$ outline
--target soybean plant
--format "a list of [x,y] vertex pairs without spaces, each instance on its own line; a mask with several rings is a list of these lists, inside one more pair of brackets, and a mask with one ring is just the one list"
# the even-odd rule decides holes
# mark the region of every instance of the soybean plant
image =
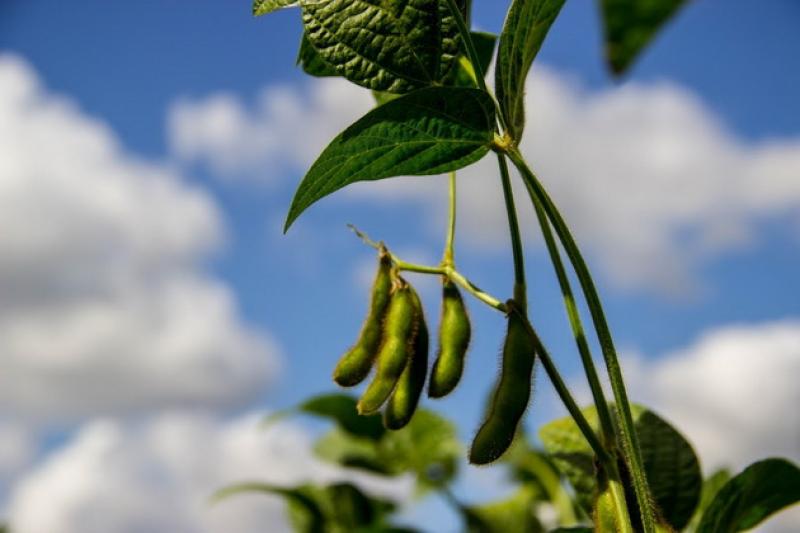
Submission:
[[[449,219],[442,261],[435,265],[411,264],[357,230],[358,236],[378,250],[378,268],[367,316],[358,339],[336,366],[333,379],[342,386],[357,386],[374,367],[374,377],[357,403],[358,414],[367,415],[383,410],[383,423],[393,434],[413,421],[428,374],[429,333],[418,294],[401,273],[439,276],[443,289],[437,353],[427,391],[432,399],[450,394],[460,382],[472,330],[462,291],[506,316],[508,322],[499,377],[485,418],[472,443],[469,460],[482,465],[502,458],[514,441],[530,399],[533,369],[539,361],[571,417],[543,427],[541,436],[550,461],[573,483],[576,498],[597,531],[650,532],[684,529],[698,505],[702,481],[699,464],[690,446],[667,422],[629,401],[612,335],[591,273],[565,219],[519,148],[526,127],[525,86],[532,65],[565,0],[511,0],[500,37],[470,30],[471,0],[255,0],[256,16],[285,8],[299,8],[304,29],[297,63],[311,76],[338,76],[373,92],[377,106],[333,139],[312,165],[297,188],[286,219],[284,231],[312,204],[352,183],[411,175],[449,175]],[[507,297],[500,298],[481,290],[456,267],[454,245],[456,210],[456,173],[491,153],[497,162],[509,230],[514,274]],[[586,410],[578,407],[528,313],[526,271],[509,162],[515,167],[535,212],[563,297],[565,309],[595,405]],[[700,522],[699,531],[733,531],[752,526],[772,512],[800,498],[800,472],[789,463],[763,465],[718,494],[724,500],[708,509]],[[681,0],[601,0],[609,65],[615,74],[623,73],[659,28],[680,7]],[[564,256],[576,277],[600,347],[614,402],[606,399],[575,298]],[[793,479],[787,497],[754,502],[753,485],[765,491],[772,468]],[[484,74],[495,58],[494,91],[487,86]],[[344,427],[360,427],[350,418],[345,418]],[[322,411],[342,413],[341,407]]]

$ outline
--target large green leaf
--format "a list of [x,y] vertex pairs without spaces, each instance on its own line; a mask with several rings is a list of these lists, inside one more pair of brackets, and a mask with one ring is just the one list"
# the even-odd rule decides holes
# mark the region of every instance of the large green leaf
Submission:
[[340,75],[357,84],[377,90],[401,93],[430,85],[438,78],[442,54],[442,25],[439,0],[398,0],[389,2],[382,0],[301,0],[303,22],[309,40],[322,57],[337,70]]
[[317,77],[333,77],[339,75],[335,68],[324,60],[314,48],[309,41],[305,32],[302,37],[297,59],[296,63],[301,67],[306,74]]
[[322,153],[308,172],[296,192],[288,214],[285,229],[311,204],[345,186],[358,181],[375,180],[404,175],[431,175],[456,170],[476,161],[486,154],[493,140],[494,108],[491,98],[485,93],[476,89],[435,87],[419,90],[387,103],[371,111],[335,138]]
[[253,16],[258,16],[267,14],[281,8],[294,6],[298,5],[299,0],[253,0],[252,10]]
[[556,18],[565,0],[513,0],[500,37],[496,74],[495,89],[501,112],[509,132],[517,143],[521,138],[525,124],[524,103],[525,81],[530,68],[546,36],[551,25]]
[[732,533],[753,528],[772,514],[790,505],[800,502],[800,469],[785,459],[771,458],[754,463],[729,481],[721,488],[704,514],[697,531],[699,533]]
[[[640,442],[645,470],[652,494],[664,518],[674,528],[680,530],[688,523],[699,500],[702,481],[699,463],[690,443],[668,423],[651,411],[635,404],[632,409],[636,429]],[[575,489],[579,503],[590,513],[596,489],[594,457],[591,449],[571,417],[549,423],[541,428],[540,435],[545,448],[560,471],[568,478]],[[597,412],[594,408],[583,410],[592,427],[598,428]]]
[[685,0],[600,0],[603,14],[605,39],[606,59],[613,73],[619,75],[625,72],[630,66],[638,55],[651,40],[664,23],[675,13]]

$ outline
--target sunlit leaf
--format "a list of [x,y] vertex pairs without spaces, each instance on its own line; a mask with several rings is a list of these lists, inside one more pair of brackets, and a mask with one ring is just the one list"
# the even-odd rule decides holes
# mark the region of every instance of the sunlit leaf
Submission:
[[252,10],[253,16],[258,16],[267,14],[281,8],[290,7],[298,5],[299,0],[253,0]]
[[432,85],[438,78],[443,47],[439,0],[401,0],[389,2],[377,0],[305,0],[301,2],[303,21],[308,39],[323,59],[342,76],[355,83],[376,90],[401,93]]
[[285,229],[307,208],[318,200],[351,183],[368,180],[378,180],[395,176],[439,174],[459,169],[478,160],[486,154],[493,140],[494,106],[490,97],[484,92],[474,89],[437,87],[419,90],[375,108],[335,138],[322,153],[308,172],[296,192],[288,214]]

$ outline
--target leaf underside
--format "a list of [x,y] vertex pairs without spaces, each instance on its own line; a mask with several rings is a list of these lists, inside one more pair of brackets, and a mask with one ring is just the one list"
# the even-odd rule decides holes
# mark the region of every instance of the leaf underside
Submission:
[[296,191],[284,229],[288,229],[296,218],[313,203],[349,184],[360,181],[375,180],[404,175],[433,175],[460,169],[478,160],[486,154],[493,140],[494,108],[491,98],[485,93],[475,89],[434,87],[419,90],[391,101],[371,111],[335,138],[314,163]]
[[524,127],[524,102],[525,82],[530,68],[552,24],[561,10],[565,0],[514,0],[508,13],[500,39],[496,71],[495,90],[500,109],[510,134],[518,142],[521,138]]
[[253,0],[252,10],[253,16],[259,16],[267,14],[282,8],[296,6],[299,0]]

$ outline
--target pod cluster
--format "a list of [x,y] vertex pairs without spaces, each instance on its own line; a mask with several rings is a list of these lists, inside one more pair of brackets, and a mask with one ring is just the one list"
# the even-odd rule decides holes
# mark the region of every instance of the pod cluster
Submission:
[[[363,382],[374,368],[372,379],[359,400],[357,407],[360,414],[373,414],[383,409],[383,424],[390,429],[401,429],[410,421],[422,395],[428,375],[428,360],[430,337],[421,301],[415,289],[393,269],[390,256],[385,249],[381,249],[368,312],[356,342],[340,359],[333,373],[334,382],[345,387],[351,387]],[[461,294],[452,282],[445,280],[443,284],[443,294],[437,353],[428,387],[428,395],[433,398],[443,397],[455,388],[461,377],[471,334],[469,319]]]
[[[341,358],[334,371],[334,380],[341,386],[350,387],[362,383],[372,371],[374,375],[356,405],[362,416],[382,411],[384,425],[390,429],[401,429],[409,423],[417,407],[428,377],[429,333],[420,299],[414,288],[398,274],[392,263],[390,254],[382,248],[379,255],[377,273],[373,284],[369,311],[356,342]],[[502,351],[501,371],[486,416],[473,441],[470,452],[470,462],[477,464],[486,464],[499,458],[510,446],[529,401],[535,354],[524,317],[516,308],[514,300],[506,303],[509,310],[507,329]],[[444,278],[437,350],[426,392],[430,398],[443,398],[455,389],[463,374],[466,354],[471,340],[471,323],[461,294],[453,282]]]

